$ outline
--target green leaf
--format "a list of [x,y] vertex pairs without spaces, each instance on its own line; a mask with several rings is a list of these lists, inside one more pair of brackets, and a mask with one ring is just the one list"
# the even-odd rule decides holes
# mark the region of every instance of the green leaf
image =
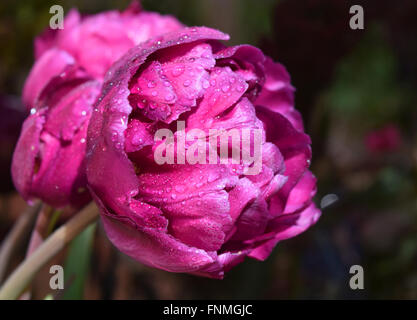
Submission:
[[65,291],[61,299],[68,300],[78,300],[83,299],[84,293],[85,280],[88,273],[92,248],[94,232],[96,227],[96,223],[89,226],[71,242],[64,268]]

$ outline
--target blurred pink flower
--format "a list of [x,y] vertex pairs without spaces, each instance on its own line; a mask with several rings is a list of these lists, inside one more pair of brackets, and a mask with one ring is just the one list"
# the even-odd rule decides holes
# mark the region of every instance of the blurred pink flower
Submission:
[[63,30],[47,30],[35,40],[36,61],[26,81],[23,93],[24,103],[31,113],[24,123],[19,140],[15,149],[12,166],[12,175],[15,186],[26,200],[38,198],[55,207],[62,207],[69,204],[75,207],[80,207],[91,199],[87,187],[85,168],[85,155],[88,123],[92,112],[92,106],[101,88],[103,76],[112,63],[128,50],[142,41],[158,34],[183,27],[175,18],[141,10],[137,2],[133,2],[125,12],[111,11],[81,18],[77,10],[72,10],[65,19]]
[[12,166],[12,177],[17,190],[21,193],[24,199],[29,201],[34,198],[38,198],[55,207],[62,207],[69,204],[79,208],[91,199],[86,185],[85,162],[86,138],[89,119],[92,111],[91,107],[100,91],[101,84],[97,81],[68,70],[67,76],[54,78],[42,92],[38,110],[30,115],[24,122],[20,136],[14,152]]
[[388,124],[382,128],[368,133],[365,138],[365,143],[368,150],[373,153],[379,153],[392,152],[398,149],[402,142],[402,139],[400,131],[396,125],[392,124]]
[[[107,74],[101,95],[96,104],[88,131],[87,174],[90,189],[101,211],[102,220],[109,239],[123,252],[147,265],[173,272],[184,272],[221,279],[225,272],[248,257],[265,260],[279,241],[293,237],[304,231],[318,220],[320,213],[312,201],[316,188],[316,179],[308,169],[311,157],[310,138],[304,133],[301,116],[294,108],[294,90],[290,83],[290,78],[284,67],[268,58],[257,48],[247,45],[226,47],[216,40],[228,40],[228,36],[218,31],[203,27],[193,27],[156,37],[130,51],[113,65]],[[156,164],[154,157],[156,145],[154,138],[155,132],[161,128],[174,129],[176,120],[186,121],[186,133],[196,128],[208,133],[210,129],[262,130],[262,171],[256,175],[243,175],[249,164],[242,162],[235,164]]]
[[69,65],[76,65],[83,69],[92,77],[99,80],[103,78],[109,67],[129,49],[150,38],[159,34],[179,29],[184,26],[172,16],[163,16],[158,13],[143,11],[138,2],[134,1],[124,12],[109,11],[82,17],[76,9],[72,9],[64,19],[64,29],[46,29],[44,33],[35,39],[35,64],[27,78],[23,92],[23,100],[28,109],[34,107],[36,99],[46,84],[55,76],[65,72]]

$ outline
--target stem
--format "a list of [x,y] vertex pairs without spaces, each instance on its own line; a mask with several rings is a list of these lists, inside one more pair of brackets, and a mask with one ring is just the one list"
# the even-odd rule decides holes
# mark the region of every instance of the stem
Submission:
[[[61,211],[55,211],[50,205],[43,204],[36,220],[35,226],[32,232],[28,247],[26,254],[26,259],[41,245],[51,232],[54,226],[57,219],[54,218],[58,212],[58,216]],[[20,300],[29,300],[31,297],[31,286],[28,286],[25,292],[20,296]]]
[[37,214],[41,206],[41,202],[37,201],[33,206],[29,206],[20,216],[17,221],[13,226],[11,231],[8,234],[4,240],[0,249],[0,283],[1,283],[6,272],[10,259],[13,254],[15,250],[19,245],[22,240],[26,238],[26,234],[28,233],[30,228],[33,224]]
[[32,232],[31,237],[27,251],[26,256],[27,257],[31,255],[43,242],[47,235],[47,231],[49,222],[54,210],[53,208],[45,204],[44,204],[41,209],[36,220],[35,227]]
[[43,266],[54,256],[61,250],[77,235],[89,225],[98,215],[98,209],[94,203],[91,203],[78,213],[67,223],[55,231],[41,246],[19,265],[19,266],[11,275],[0,289],[0,300],[9,300],[18,298],[21,293],[30,282],[39,269]]

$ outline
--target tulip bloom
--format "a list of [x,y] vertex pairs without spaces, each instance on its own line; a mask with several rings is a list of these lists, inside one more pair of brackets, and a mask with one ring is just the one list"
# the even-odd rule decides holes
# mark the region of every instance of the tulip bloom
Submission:
[[35,56],[36,62],[29,75],[23,91],[23,100],[28,109],[33,108],[36,100],[42,90],[54,76],[61,74],[71,65],[76,65],[83,69],[94,79],[102,80],[109,67],[128,50],[134,46],[154,36],[179,29],[184,26],[172,16],[165,16],[152,12],[142,11],[138,2],[133,2],[124,12],[114,11],[108,11],[93,15],[81,16],[77,9],[72,9],[64,20],[65,25],[64,29],[48,29],[35,40]]
[[[278,242],[295,236],[304,231],[318,220],[320,213],[312,201],[316,187],[316,180],[308,168],[311,156],[310,139],[304,132],[300,115],[294,108],[294,91],[285,68],[264,55],[259,49],[246,45],[226,47],[217,40],[228,40],[227,34],[204,27],[193,27],[156,37],[131,50],[113,65],[107,74],[102,92],[96,104],[88,131],[87,178],[93,197],[100,208],[103,224],[109,238],[122,252],[147,265],[173,272],[183,272],[215,278],[222,278],[225,272],[248,257],[265,260]],[[154,136],[159,129],[175,130],[177,120],[185,123],[184,132],[188,135],[194,128],[207,134],[197,139],[210,139],[210,129],[234,130],[239,133],[261,131],[262,169],[257,175],[246,175],[244,171],[254,164],[244,161],[223,161],[213,162],[182,163],[177,160],[181,153],[177,151],[174,163],[157,164],[154,154],[162,142]],[[175,131],[171,146],[176,151],[184,148],[179,146],[183,132]],[[251,140],[247,143],[252,151],[255,142]],[[185,141],[185,149],[192,147]]]
[[24,123],[20,137],[13,156],[12,175],[16,188],[26,200],[39,198],[50,205],[57,207],[69,206],[80,207],[91,199],[87,187],[85,160],[87,129],[92,110],[92,106],[100,91],[104,75],[111,64],[132,47],[149,38],[164,32],[175,30],[184,27],[175,18],[141,10],[137,3],[133,3],[125,12],[111,11],[83,17],[75,10],[71,11],[65,19],[65,28],[61,30],[47,30],[35,40],[35,63],[26,81],[23,91],[23,100],[26,107],[31,113]]

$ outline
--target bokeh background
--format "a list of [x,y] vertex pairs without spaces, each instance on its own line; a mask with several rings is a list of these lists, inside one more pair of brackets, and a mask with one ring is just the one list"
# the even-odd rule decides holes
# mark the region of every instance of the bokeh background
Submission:
[[[220,29],[232,35],[229,44],[248,43],[260,47],[269,55],[286,66],[296,89],[296,106],[303,116],[306,129],[313,141],[312,169],[318,179],[317,205],[324,205],[322,217],[316,225],[298,237],[280,243],[265,263],[249,260],[234,269],[221,281],[165,272],[145,267],[118,252],[107,240],[99,223],[93,233],[94,241],[78,238],[78,246],[92,249],[69,252],[80,262],[71,278],[83,279],[80,289],[72,297],[91,299],[282,299],[290,298],[349,299],[417,299],[417,40],[417,2],[413,0],[388,1],[384,0],[350,1],[338,0],[142,0],[143,9],[174,15],[187,25],[204,25]],[[67,1],[48,0],[26,1],[1,0],[0,9],[0,241],[4,238],[26,205],[14,189],[9,173],[11,157],[25,114],[20,99],[23,83],[33,63],[33,38],[49,25],[49,7],[60,3],[67,13],[72,6],[87,14],[112,9],[125,9],[130,1],[111,0]],[[49,292],[49,267],[39,272],[33,286],[33,298],[43,299]],[[349,7],[354,4],[362,4],[365,14],[365,30],[349,29]],[[363,266],[365,274],[365,289],[353,291],[349,286],[349,267],[355,264]],[[22,240],[9,269],[13,269],[24,256],[28,239]],[[52,263],[63,264],[68,261],[66,249]]]

